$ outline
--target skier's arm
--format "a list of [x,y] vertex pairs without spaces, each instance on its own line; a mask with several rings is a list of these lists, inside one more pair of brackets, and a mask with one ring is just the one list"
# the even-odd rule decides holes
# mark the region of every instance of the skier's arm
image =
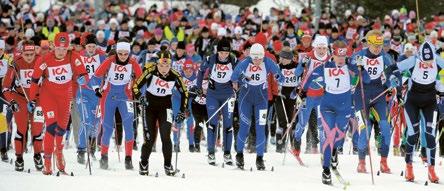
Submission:
[[[99,83],[101,82],[100,79],[104,77],[107,72],[108,72],[112,62],[115,57],[113,56],[114,57],[110,57],[103,62],[98,68],[95,72],[93,76],[92,77],[89,82],[89,86],[94,90],[98,88],[100,88],[101,84]],[[105,79],[104,79],[102,80],[107,80]]]
[[133,92],[136,98],[141,96],[142,95],[146,94],[145,93],[142,88],[147,84],[148,84],[151,78],[152,74],[152,73],[155,69],[156,66],[154,65],[146,65],[144,71],[141,75],[142,76],[138,77],[134,84],[132,88],[133,90]]
[[3,87],[2,92],[6,100],[9,102],[13,100],[13,94],[12,89],[13,83],[16,79],[15,78],[15,67],[11,64],[15,64],[16,63],[12,63],[7,67],[9,67],[3,79],[2,86]]
[[181,76],[180,75],[180,74],[173,70],[170,71],[176,76],[176,81],[175,85],[177,90],[178,90],[181,95],[181,99],[180,112],[183,113],[184,113],[186,108],[187,108],[188,102],[188,93],[187,88],[183,81]]
[[440,68],[444,68],[444,59],[439,56],[436,56],[435,54],[436,60],[435,58],[436,63]]
[[47,66],[46,62],[44,62],[46,56],[43,56],[38,59],[35,64],[33,73],[31,81],[30,93],[29,97],[30,101],[38,99],[37,98],[37,96],[39,88],[39,81],[42,76],[44,71],[46,70]]
[[202,83],[205,73],[209,67],[208,68],[209,62],[210,59],[206,59],[204,63],[202,64],[201,65],[197,73],[197,88],[202,88]]

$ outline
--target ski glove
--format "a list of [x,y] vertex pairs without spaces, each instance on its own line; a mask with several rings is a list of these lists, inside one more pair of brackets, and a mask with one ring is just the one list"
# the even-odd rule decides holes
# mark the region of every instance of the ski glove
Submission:
[[98,96],[96,97],[102,98],[102,90],[99,89],[101,88],[96,88],[95,91],[95,96]]
[[10,104],[9,108],[14,112],[18,112],[19,111],[19,107],[18,103],[14,100],[13,99],[10,103]]
[[35,111],[36,106],[36,102],[34,101],[29,101],[27,105],[27,108],[30,113],[33,113],[34,109]]
[[185,112],[179,112],[176,117],[175,122],[178,124],[182,123],[184,121],[186,117]]
[[77,83],[80,85],[85,85],[86,83],[86,81],[85,76],[79,76],[77,79]]

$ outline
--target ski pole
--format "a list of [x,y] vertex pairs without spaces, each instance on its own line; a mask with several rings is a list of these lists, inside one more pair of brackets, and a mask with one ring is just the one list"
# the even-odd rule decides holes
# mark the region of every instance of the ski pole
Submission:
[[204,123],[205,127],[207,123],[218,114],[221,109],[231,100],[232,96],[230,96],[219,108],[215,111],[213,115],[208,118],[208,120]]
[[[364,91],[362,71],[361,67],[358,67],[359,75],[359,80],[361,88],[361,96],[363,107],[364,120],[363,121],[366,128],[365,127],[366,132],[368,127],[366,121],[368,118],[366,110],[366,108],[364,96]],[[370,142],[369,134],[367,131],[366,136],[368,137],[366,137],[368,141],[367,145],[368,149],[368,153],[370,161],[371,175],[372,182],[373,186],[375,184],[374,179],[373,167],[371,155]]]
[[374,98],[370,100],[370,104],[374,103],[377,99],[386,94],[386,92],[393,90],[391,89],[393,88],[388,88],[386,89]]
[[79,87],[80,101],[82,117],[82,128],[84,132],[85,136],[85,140],[88,142],[87,147],[87,164],[86,164],[89,170],[90,175],[92,175],[91,167],[90,156],[90,145],[88,137],[89,137],[87,132],[85,120],[85,108],[83,103],[82,86],[80,85]]

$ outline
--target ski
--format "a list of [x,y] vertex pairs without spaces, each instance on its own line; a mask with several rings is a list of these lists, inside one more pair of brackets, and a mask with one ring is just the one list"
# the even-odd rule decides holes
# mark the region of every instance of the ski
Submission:
[[65,171],[58,171],[55,175],[58,177],[62,176],[60,175],[67,176],[74,176],[74,173],[72,172],[68,173]]
[[332,169],[333,174],[334,174],[338,181],[339,182],[343,185],[343,189],[346,189],[349,185],[350,187],[350,182],[346,180],[341,176],[340,172],[336,169]]

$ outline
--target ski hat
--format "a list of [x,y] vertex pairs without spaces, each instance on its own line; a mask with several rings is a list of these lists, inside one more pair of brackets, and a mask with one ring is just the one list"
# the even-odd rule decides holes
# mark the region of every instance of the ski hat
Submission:
[[180,41],[179,43],[178,41],[177,48],[177,49],[181,49],[185,50],[186,46],[184,41]]
[[183,70],[194,69],[193,63],[191,59],[186,59],[183,65]]
[[35,34],[34,30],[30,28],[28,28],[27,30],[26,28],[25,37],[29,37],[30,38],[34,36]]
[[96,36],[94,34],[91,34],[87,35],[85,39],[85,43],[84,43],[85,45],[90,44],[96,44]]
[[435,48],[432,44],[428,42],[425,42],[420,46],[418,55],[419,55],[421,61],[430,61],[434,60],[434,52]]
[[404,47],[404,52],[409,51],[410,50],[414,52],[415,51],[415,47],[410,43],[406,43]]
[[69,36],[68,33],[64,32],[61,32],[57,34],[56,35],[54,39],[54,46],[57,47],[63,47],[68,48],[70,44]]
[[321,35],[317,35],[314,40],[312,44],[313,47],[328,47],[328,40],[326,36]]
[[231,51],[231,45],[229,40],[227,39],[229,38],[223,38],[218,42],[217,46],[217,50],[218,52],[221,51],[227,51],[227,52]]
[[264,33],[263,32],[259,32],[255,37],[255,43],[258,43],[262,45],[263,46],[265,46],[267,43],[267,39]]
[[260,59],[264,58],[265,54],[264,48],[261,44],[257,43],[256,43],[252,45],[250,49],[250,57],[254,59]]
[[117,25],[118,25],[118,22],[116,18],[111,18],[109,22],[110,24],[114,24],[113,23]]
[[294,55],[293,54],[291,51],[281,51],[279,55],[280,58],[289,59],[287,60],[292,60]]
[[221,27],[217,29],[217,36],[226,36],[227,34],[227,30],[225,28]]
[[5,47],[5,41],[2,39],[0,39],[0,49],[3,49],[4,51]]
[[234,34],[242,34],[242,28],[240,26],[236,26],[234,30]]

